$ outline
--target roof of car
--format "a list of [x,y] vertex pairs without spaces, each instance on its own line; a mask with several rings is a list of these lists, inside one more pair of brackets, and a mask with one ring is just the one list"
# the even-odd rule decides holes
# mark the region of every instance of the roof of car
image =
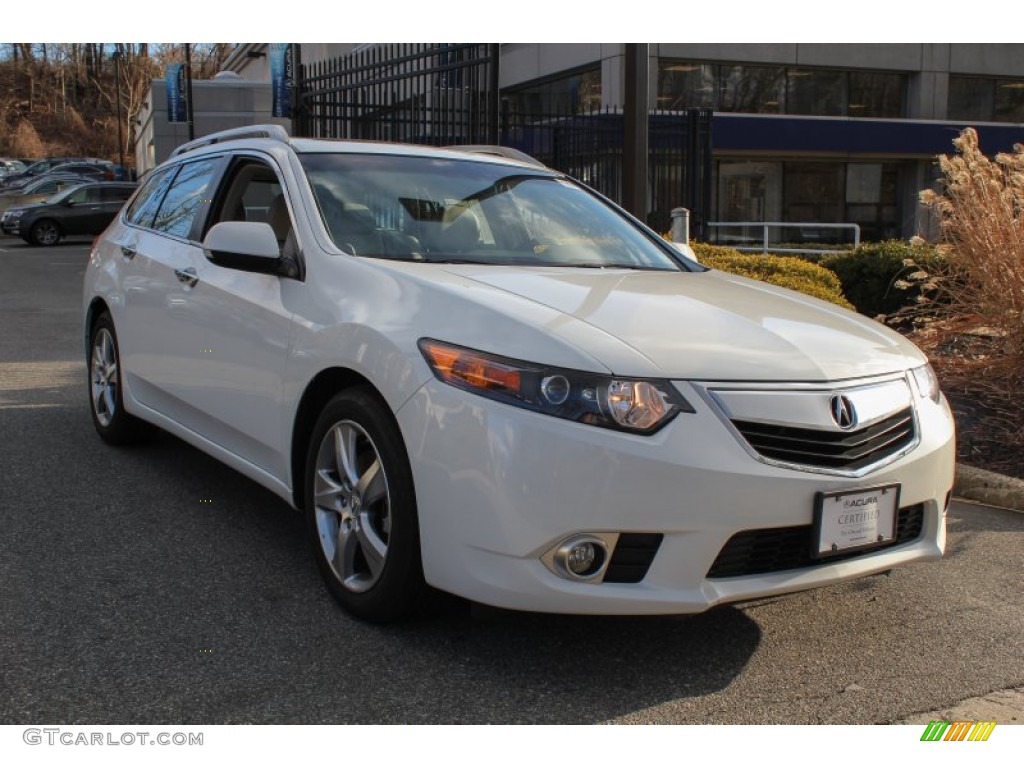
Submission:
[[370,154],[473,160],[480,162],[530,168],[534,170],[548,170],[542,164],[514,150],[505,151],[501,148],[476,145],[467,148],[451,147],[440,148],[431,146],[385,142],[344,139],[316,139],[291,137],[278,125],[256,125],[227,130],[202,137],[179,147],[172,153],[171,159],[228,149],[248,148],[268,150],[288,146],[297,153],[312,153],[335,154],[339,153]]

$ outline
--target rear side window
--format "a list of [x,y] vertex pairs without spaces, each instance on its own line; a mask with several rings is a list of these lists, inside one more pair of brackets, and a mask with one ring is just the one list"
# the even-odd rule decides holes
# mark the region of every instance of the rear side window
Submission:
[[155,172],[148,180],[129,208],[127,214],[127,219],[130,223],[142,226],[151,226],[154,217],[161,201],[172,178],[175,167]]
[[191,229],[193,221],[200,206],[209,196],[208,188],[220,163],[220,157],[207,160],[197,161],[183,165],[162,201],[152,227],[161,232],[180,237],[187,237]]
[[132,187],[105,187],[101,189],[101,197],[104,202],[123,202],[129,198],[134,190]]

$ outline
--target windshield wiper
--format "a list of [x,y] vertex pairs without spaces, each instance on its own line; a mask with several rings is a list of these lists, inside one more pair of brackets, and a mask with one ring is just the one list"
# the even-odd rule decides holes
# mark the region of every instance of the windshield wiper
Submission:
[[631,264],[625,263],[603,262],[582,262],[580,263],[545,263],[541,266],[556,266],[570,268],[599,269],[622,269],[644,271],[676,271],[660,267]]

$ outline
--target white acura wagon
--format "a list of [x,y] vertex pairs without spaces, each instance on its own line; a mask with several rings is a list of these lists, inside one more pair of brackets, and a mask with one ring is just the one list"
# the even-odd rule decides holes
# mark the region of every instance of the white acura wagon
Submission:
[[316,561],[332,593],[351,613],[375,621],[408,614],[431,587],[490,605],[539,611],[604,614],[696,613],[716,604],[822,586],[942,555],[954,462],[954,421],[925,357],[907,340],[868,319],[805,296],[704,268],[593,191],[526,158],[398,145],[293,139],[274,125],[213,134],[184,146],[153,173],[94,247],[83,286],[91,413],[98,433],[107,443],[130,443],[155,425],[207,452],[305,511]]

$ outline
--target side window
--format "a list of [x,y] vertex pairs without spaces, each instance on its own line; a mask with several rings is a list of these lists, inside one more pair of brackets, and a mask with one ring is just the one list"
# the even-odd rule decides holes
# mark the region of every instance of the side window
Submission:
[[200,206],[209,197],[208,187],[221,160],[220,157],[184,164],[161,202],[152,227],[161,232],[180,237],[187,237],[191,229],[193,220]]
[[275,172],[268,164],[252,159],[236,161],[215,215],[207,224],[211,227],[217,223],[227,221],[250,221],[267,223],[273,229],[284,257],[294,257],[297,251],[291,218],[282,188]]
[[101,190],[101,198],[104,202],[113,203],[113,202],[122,203],[129,198],[134,190],[129,187],[103,187]]
[[142,226],[151,226],[156,211],[172,178],[176,167],[156,172],[147,180],[140,193],[135,199],[127,211],[127,219],[130,223]]
[[67,202],[79,205],[91,201],[90,194],[93,190],[92,188],[83,188],[75,191],[70,194],[67,199]]
[[86,194],[86,198],[85,202],[92,204],[100,203],[103,199],[102,188],[98,187],[90,187],[85,190]]

